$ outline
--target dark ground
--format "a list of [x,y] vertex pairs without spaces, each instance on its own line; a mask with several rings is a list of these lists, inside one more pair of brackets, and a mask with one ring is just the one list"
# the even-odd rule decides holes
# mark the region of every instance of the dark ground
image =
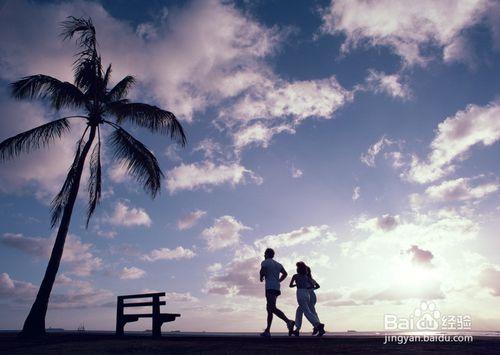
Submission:
[[408,343],[403,345],[393,344],[383,345],[384,336],[327,336],[320,338],[306,336],[298,338],[283,336],[279,336],[268,339],[250,336],[165,336],[157,341],[148,337],[130,335],[123,338],[117,338],[111,335],[93,334],[49,334],[44,339],[27,341],[18,338],[15,333],[9,334],[0,334],[0,353],[5,354],[239,354],[319,354],[323,353],[340,354],[354,353],[359,354],[388,354],[395,353],[399,354],[418,353],[431,354],[435,353],[458,354],[500,354],[500,337],[475,337],[473,343]]

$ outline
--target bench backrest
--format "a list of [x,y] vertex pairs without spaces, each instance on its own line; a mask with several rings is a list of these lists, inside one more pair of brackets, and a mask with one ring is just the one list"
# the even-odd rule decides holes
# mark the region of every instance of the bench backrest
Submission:
[[[159,313],[160,306],[166,304],[166,302],[159,299],[164,296],[165,296],[165,292],[158,293],[153,293],[141,294],[127,295],[117,296],[117,312],[119,315],[123,315],[124,307],[137,307],[152,306],[152,313]],[[151,298],[151,301],[143,302],[131,302],[125,303],[124,300],[133,299],[137,298]]]

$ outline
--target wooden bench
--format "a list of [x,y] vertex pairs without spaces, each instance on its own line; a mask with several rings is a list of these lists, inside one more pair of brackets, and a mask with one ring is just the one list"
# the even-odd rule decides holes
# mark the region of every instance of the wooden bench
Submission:
[[[161,325],[166,322],[171,322],[182,315],[178,314],[162,313],[160,311],[160,306],[166,305],[166,302],[159,299],[165,295],[165,291],[160,293],[152,293],[144,294],[126,295],[118,296],[117,301],[116,336],[124,336],[124,327],[126,323],[138,321],[139,318],[152,318],[153,338],[161,337]],[[152,306],[152,312],[143,314],[124,314],[124,307],[143,307],[145,306]],[[124,300],[131,299],[136,299],[139,298],[147,298],[152,300],[145,302],[133,302],[125,303]]]

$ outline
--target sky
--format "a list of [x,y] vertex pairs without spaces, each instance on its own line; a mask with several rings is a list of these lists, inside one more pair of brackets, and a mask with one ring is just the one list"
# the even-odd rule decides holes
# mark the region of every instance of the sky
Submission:
[[[266,326],[264,287],[257,278],[265,247],[275,248],[276,258],[292,276],[297,261],[306,261],[321,287],[317,292],[319,317],[329,331],[381,331],[385,314],[408,315],[423,301],[434,302],[442,314],[471,315],[474,330],[500,330],[500,164],[500,3],[492,0],[434,1],[226,1],[210,0],[168,1],[109,0],[99,1],[4,1],[0,3],[0,140],[64,115],[40,101],[15,101],[9,97],[9,83],[23,76],[40,73],[71,81],[75,42],[60,39],[60,23],[68,16],[90,16],[95,24],[103,63],[113,63],[113,83],[131,73],[138,81],[129,98],[156,105],[174,112],[187,132],[188,145],[183,149],[167,138],[132,127],[125,127],[155,153],[165,174],[161,194],[153,201],[104,147],[104,197],[89,227],[85,229],[86,183],[82,184],[47,316],[47,326],[74,329],[83,322],[88,329],[114,329],[116,296],[151,291],[166,291],[166,310],[183,316],[162,328],[197,331],[259,331]],[[51,146],[0,165],[0,329],[20,329],[42,279],[56,231],[50,228],[50,201],[58,191],[68,170],[82,126],[74,123],[70,132]],[[296,305],[294,291],[284,283],[278,305],[292,318]],[[147,320],[127,325],[127,329],[143,330],[151,327]],[[275,320],[273,330],[285,330],[284,324]]]

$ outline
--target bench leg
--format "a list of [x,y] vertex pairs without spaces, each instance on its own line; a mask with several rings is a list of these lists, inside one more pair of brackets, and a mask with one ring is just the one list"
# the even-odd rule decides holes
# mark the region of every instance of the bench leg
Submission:
[[153,338],[161,338],[161,328],[162,324],[161,320],[153,318]]
[[125,323],[123,317],[123,299],[119,297],[117,299],[117,304],[116,323],[116,335],[119,336],[123,336],[124,334],[124,327]]
[[117,320],[116,327],[116,335],[119,336],[123,336],[124,334],[124,330],[125,322],[124,322],[121,320]]
[[154,296],[153,299],[152,313],[153,333],[153,338],[160,338],[161,336],[161,330],[162,322],[160,318],[160,305],[159,296]]

